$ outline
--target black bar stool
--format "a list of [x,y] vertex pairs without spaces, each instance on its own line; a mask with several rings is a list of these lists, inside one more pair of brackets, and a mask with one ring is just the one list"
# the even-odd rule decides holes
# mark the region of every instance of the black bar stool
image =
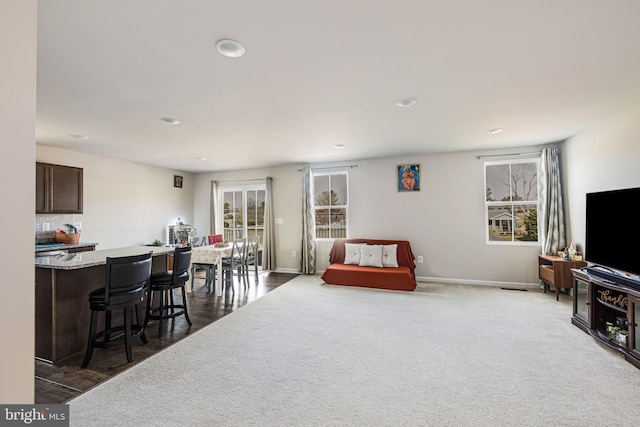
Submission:
[[[144,327],[146,328],[149,320],[154,319],[159,320],[158,336],[161,336],[162,332],[164,319],[171,319],[184,314],[186,321],[190,326],[192,323],[189,317],[187,307],[185,286],[189,279],[189,269],[192,251],[191,246],[177,247],[174,254],[173,269],[165,272],[151,274]],[[182,291],[182,304],[175,304],[174,299],[173,290],[180,287]],[[152,307],[155,292],[159,293],[158,298],[158,307]],[[168,303],[165,301],[168,297]]]
[[[93,354],[94,347],[103,348],[124,344],[128,362],[132,362],[133,358],[131,346],[132,339],[139,337],[146,345],[147,341],[143,327],[140,323],[138,313],[138,305],[144,298],[150,278],[152,265],[151,252],[142,255],[112,258],[107,257],[106,264],[105,287],[92,291],[89,296],[89,302],[92,313],[91,317],[89,337],[85,354],[81,368],[87,367]],[[111,327],[112,311],[123,309],[124,321],[122,326]],[[97,332],[98,313],[102,311],[106,312],[105,327],[103,331]],[[131,323],[131,308],[135,310],[136,324]]]

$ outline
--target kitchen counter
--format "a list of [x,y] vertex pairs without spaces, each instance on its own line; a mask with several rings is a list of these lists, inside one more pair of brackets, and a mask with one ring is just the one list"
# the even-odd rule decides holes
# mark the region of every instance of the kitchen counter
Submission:
[[[106,263],[107,257],[118,257],[136,255],[152,252],[152,273],[167,271],[172,264],[174,247],[135,246],[123,248],[35,257],[35,355],[37,359],[54,363],[85,350],[91,315],[88,300],[90,292],[105,285]],[[139,318],[144,319],[145,297],[138,308]],[[122,313],[116,312],[113,316],[114,324],[121,323]],[[104,323],[102,317],[99,321],[99,328]]]
[[35,244],[35,253],[41,252],[45,252],[57,250],[66,250],[82,248],[87,248],[94,247],[98,245],[97,243],[85,242],[80,242],[77,244],[49,243],[47,244]]
[[[138,246],[131,247],[103,250],[86,252],[62,254],[35,258],[35,266],[40,268],[69,270],[86,268],[101,265],[106,265],[106,257],[119,257],[137,255],[152,252],[154,257],[158,255],[163,255],[173,253],[174,247]],[[68,247],[74,245],[64,245]]]

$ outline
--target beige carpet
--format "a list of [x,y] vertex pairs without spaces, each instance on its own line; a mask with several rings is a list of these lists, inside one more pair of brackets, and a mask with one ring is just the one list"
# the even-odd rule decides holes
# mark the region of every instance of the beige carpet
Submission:
[[324,285],[318,277],[300,276],[259,299],[69,402],[71,426],[616,426],[637,426],[640,422],[640,371],[570,324],[571,306],[539,291],[513,291],[477,286],[422,284],[413,293]]

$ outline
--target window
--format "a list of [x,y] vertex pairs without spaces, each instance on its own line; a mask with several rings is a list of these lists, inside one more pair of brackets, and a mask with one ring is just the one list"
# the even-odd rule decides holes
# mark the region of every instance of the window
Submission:
[[341,172],[319,173],[314,173],[314,198],[315,220],[315,228],[316,238],[347,238],[348,189],[348,175],[346,171]]
[[265,199],[266,192],[264,185],[254,186],[241,186],[233,188],[225,188],[219,189],[219,200],[222,206],[219,206],[219,211],[222,212],[222,228],[225,241],[231,241],[238,238],[249,237],[257,235],[262,242],[264,234],[264,221]]
[[539,161],[535,159],[485,162],[485,180],[487,227],[487,243],[538,243],[538,195],[537,182]]

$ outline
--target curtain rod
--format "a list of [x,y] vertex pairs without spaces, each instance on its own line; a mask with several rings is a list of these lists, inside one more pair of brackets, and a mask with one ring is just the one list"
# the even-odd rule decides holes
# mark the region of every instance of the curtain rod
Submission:
[[[316,170],[337,169],[344,168],[356,168],[360,166],[357,164],[352,164],[350,165],[344,165],[328,167],[311,168],[311,170],[315,171]],[[297,169],[299,172],[305,170],[303,169]]]
[[476,155],[473,157],[477,160],[481,158],[490,157],[514,156],[529,155],[539,155],[543,152],[540,151],[536,151],[538,152],[515,153],[502,154],[482,155]]
[[221,183],[241,182],[261,181],[265,181],[266,180],[266,176],[265,178],[247,179],[226,180],[222,180],[220,181],[216,180],[212,180],[220,184]]

